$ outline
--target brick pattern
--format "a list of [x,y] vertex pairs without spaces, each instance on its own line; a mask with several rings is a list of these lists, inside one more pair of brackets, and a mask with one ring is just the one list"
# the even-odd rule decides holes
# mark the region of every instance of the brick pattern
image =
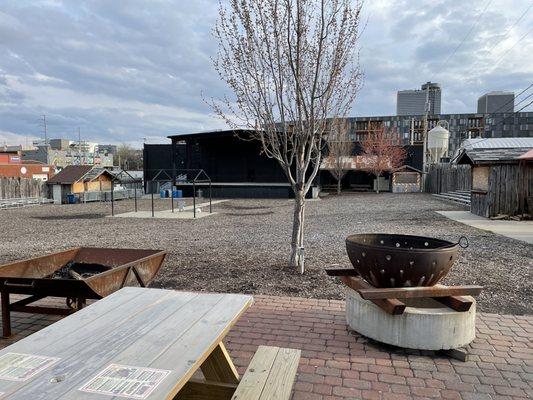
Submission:
[[469,347],[470,361],[463,362],[436,355],[432,352],[408,350],[380,344],[348,330],[345,319],[344,301],[262,296],[255,296],[255,304],[240,320],[227,337],[226,343],[240,372],[244,371],[259,344],[263,344],[297,348],[303,351],[293,399],[325,400],[342,399],[431,399],[435,398],[472,400],[477,399],[514,399],[533,398],[533,316],[506,316],[479,313],[477,321],[477,338]]
[[[438,356],[431,352],[400,349],[377,343],[347,329],[343,301],[264,296],[255,296],[255,304],[241,318],[226,338],[225,342],[240,373],[244,372],[257,347],[262,344],[302,349],[302,355],[292,400],[377,399],[390,400],[415,399],[488,400],[533,398],[533,317],[489,314],[483,313],[477,315],[477,338],[469,347],[470,361],[464,362]],[[15,334],[11,339],[0,339],[0,347],[4,347],[56,321],[61,317],[13,313],[12,323]]]

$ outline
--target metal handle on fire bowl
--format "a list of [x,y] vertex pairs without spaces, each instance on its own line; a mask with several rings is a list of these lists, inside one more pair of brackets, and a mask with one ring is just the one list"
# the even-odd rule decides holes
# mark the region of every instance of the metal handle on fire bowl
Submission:
[[469,246],[469,242],[467,237],[465,236],[461,236],[458,241],[457,244],[464,249],[468,248]]

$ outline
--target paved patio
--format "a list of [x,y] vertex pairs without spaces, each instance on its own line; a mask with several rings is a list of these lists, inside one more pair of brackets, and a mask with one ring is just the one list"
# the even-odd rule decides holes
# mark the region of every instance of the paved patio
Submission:
[[436,211],[440,214],[446,217],[461,223],[467,225],[483,230],[488,231],[514,239],[523,241],[529,244],[533,244],[533,221],[496,220],[493,220],[476,215],[468,211]]
[[[243,373],[258,345],[263,344],[283,346],[302,349],[302,356],[293,399],[319,400],[348,399],[417,399],[436,398],[469,400],[478,399],[520,399],[533,397],[533,316],[516,316],[479,313],[477,324],[477,338],[470,346],[470,360],[466,363],[417,351],[408,351],[378,344],[347,330],[344,313],[344,301],[264,296],[255,296],[255,304],[244,315],[228,335],[225,342],[240,372]],[[0,339],[1,348],[48,325],[61,317],[13,313],[12,325],[15,335],[9,339]]]

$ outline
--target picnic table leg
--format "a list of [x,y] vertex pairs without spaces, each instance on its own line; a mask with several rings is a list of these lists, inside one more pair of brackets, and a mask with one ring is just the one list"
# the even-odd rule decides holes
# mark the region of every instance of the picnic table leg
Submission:
[[200,367],[203,374],[206,380],[210,381],[237,384],[239,383],[239,375],[223,343],[221,341]]
[[7,337],[11,336],[11,330],[10,309],[10,305],[9,292],[1,292],[1,297],[2,319],[2,325],[3,337]]

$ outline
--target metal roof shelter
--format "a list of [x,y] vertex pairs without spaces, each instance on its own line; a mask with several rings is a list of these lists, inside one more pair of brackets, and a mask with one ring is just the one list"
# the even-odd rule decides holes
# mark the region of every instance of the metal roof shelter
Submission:
[[457,160],[457,164],[484,164],[507,163],[518,163],[520,159],[518,158],[530,149],[521,147],[519,148],[488,148],[464,149],[460,154]]
[[511,137],[509,138],[485,138],[467,139],[461,144],[461,148],[470,148],[474,149],[489,148],[495,148],[499,149],[504,148],[533,148],[533,137]]

